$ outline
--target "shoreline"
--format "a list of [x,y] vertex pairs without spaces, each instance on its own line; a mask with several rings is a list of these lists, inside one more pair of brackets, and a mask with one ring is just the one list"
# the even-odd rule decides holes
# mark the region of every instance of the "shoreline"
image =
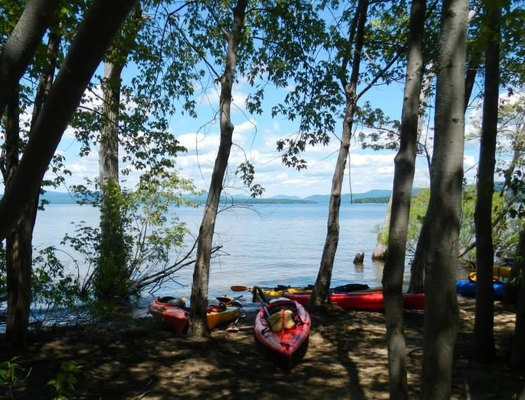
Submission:
[[[241,320],[238,332],[233,333],[220,329],[214,330],[208,339],[197,339],[160,330],[149,317],[137,319],[116,315],[113,320],[93,325],[46,330],[30,336],[31,344],[18,362],[26,371],[32,370],[26,380],[15,388],[16,399],[47,399],[53,397],[53,388],[46,383],[58,375],[62,361],[73,361],[79,368],[75,390],[69,398],[74,399],[98,398],[103,399],[245,399],[251,397],[259,399],[292,398],[303,398],[306,392],[311,399],[388,399],[388,359],[386,347],[384,314],[379,312],[346,311],[335,307],[330,307],[323,312],[311,313],[313,321],[308,351],[302,360],[289,372],[281,370],[256,348],[252,323]],[[506,349],[513,332],[515,315],[513,308],[495,302],[495,335],[497,358],[493,365],[475,365],[471,361],[474,302],[470,299],[458,298],[460,303],[459,323],[454,362],[452,393],[451,399],[483,399],[518,398],[525,379],[523,372],[509,370],[506,361]],[[423,312],[409,311],[404,313],[409,391],[409,398],[418,398],[423,346]],[[2,353],[8,357],[14,354],[2,343]]]

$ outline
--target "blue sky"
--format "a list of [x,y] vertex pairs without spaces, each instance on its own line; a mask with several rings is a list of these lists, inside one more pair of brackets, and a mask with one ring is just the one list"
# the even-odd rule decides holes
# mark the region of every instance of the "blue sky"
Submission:
[[[232,195],[247,194],[235,172],[236,166],[248,159],[254,164],[256,171],[255,181],[265,187],[264,198],[279,195],[305,197],[316,194],[329,194],[339,143],[337,137],[333,137],[329,145],[310,148],[303,155],[308,161],[308,169],[299,171],[288,168],[282,164],[280,155],[275,149],[276,140],[297,133],[297,124],[280,117],[272,118],[268,115],[256,116],[249,115],[245,108],[245,100],[249,92],[249,86],[241,81],[235,85],[233,95],[232,120],[235,126],[229,171],[225,180],[224,192]],[[199,189],[207,190],[219,143],[219,125],[215,118],[218,107],[218,87],[207,89],[198,95],[198,119],[176,115],[172,116],[171,127],[177,138],[189,150],[177,157],[177,168],[183,177],[192,179]],[[374,189],[392,189],[395,151],[377,151],[360,149],[358,142],[353,139],[350,152],[350,174],[347,166],[342,193],[361,193]],[[98,174],[98,152],[92,152],[90,156],[82,158],[77,156],[78,146],[70,132],[66,132],[58,150],[66,156],[66,165],[73,173],[66,184],[83,183],[84,177],[95,178]],[[401,83],[392,86],[373,89],[368,96],[374,107],[380,107],[393,118],[400,118],[403,89]],[[414,187],[428,187],[428,170],[424,159],[418,159]],[[479,146],[475,143],[466,143],[465,169],[474,166]],[[268,105],[282,96],[283,92],[273,92],[266,96]],[[137,177],[132,174],[126,178],[125,186],[133,186]],[[339,137],[342,127],[338,125],[335,134]],[[475,167],[466,175],[472,179]],[[473,129],[467,124],[467,131]]]

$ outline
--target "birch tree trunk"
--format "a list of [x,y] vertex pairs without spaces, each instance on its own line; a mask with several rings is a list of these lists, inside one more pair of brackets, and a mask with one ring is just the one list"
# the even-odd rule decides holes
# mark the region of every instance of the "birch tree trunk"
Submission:
[[426,399],[450,399],[453,357],[458,321],[458,308],[455,284],[460,223],[463,170],[464,132],[465,65],[466,53],[466,32],[469,1],[465,0],[445,0],[442,7],[441,28],[437,82],[434,149],[431,172],[432,176],[431,194],[428,209],[424,220],[426,247],[423,258],[426,273],[425,280],[425,302],[423,370],[421,398]]
[[220,130],[221,134],[220,143],[213,171],[203,217],[199,231],[196,261],[193,275],[189,329],[188,334],[195,336],[207,336],[208,332],[206,317],[210,263],[215,223],[223,182],[232,144],[232,139],[234,127],[231,121],[232,88],[234,79],[238,48],[244,26],[244,22],[247,0],[238,0],[237,4],[233,11],[233,23],[231,31],[228,35],[228,44],[225,70],[223,75],[220,79],[221,88],[220,99]]
[[404,333],[402,291],[403,293],[403,278],[405,266],[406,248],[411,195],[415,170],[415,161],[417,153],[417,139],[418,133],[419,107],[423,70],[423,59],[422,48],[426,7],[426,0],[412,0],[410,23],[410,29],[408,41],[408,61],[401,122],[400,147],[395,159],[395,172],[393,186],[391,217],[389,227],[389,238],[387,258],[384,269],[382,281],[385,301],[385,318],[386,322],[389,365],[390,399],[408,399],[406,363],[406,347]]
[[119,51],[113,47],[109,50],[109,58],[104,65],[104,71],[103,96],[104,100],[103,115],[103,125],[99,148],[99,173],[101,189],[101,210],[100,221],[101,237],[99,258],[94,281],[95,293],[98,299],[106,302],[116,300],[125,302],[128,298],[128,286],[129,276],[126,263],[126,253],[122,219],[119,198],[120,193],[118,148],[119,140],[119,116],[121,81],[121,73],[124,67],[125,57],[119,57]]

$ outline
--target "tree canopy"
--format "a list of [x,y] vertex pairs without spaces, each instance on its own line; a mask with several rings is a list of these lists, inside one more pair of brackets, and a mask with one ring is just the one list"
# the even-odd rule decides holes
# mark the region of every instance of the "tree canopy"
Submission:
[[[352,165],[350,147],[355,144],[367,149],[399,151],[395,166],[400,168],[398,179],[406,179],[403,189],[396,186],[392,222],[411,206],[400,237],[393,231],[383,237],[404,248],[396,254],[398,267],[385,285],[394,300],[400,289],[406,248],[415,251],[419,245],[428,276],[425,291],[432,297],[425,317],[424,393],[447,397],[450,353],[443,353],[447,364],[435,365],[440,344],[453,345],[457,305],[452,285],[458,257],[467,255],[473,261],[477,239],[494,242],[496,254],[515,254],[523,237],[523,1],[501,1],[501,23],[490,25],[484,13],[494,4],[466,0],[428,1],[426,9],[418,17],[410,17],[409,1],[199,0],[198,1],[144,0],[82,0],[67,3],[53,0],[0,1],[0,167],[4,192],[0,201],[0,238],[6,241],[6,255],[2,254],[0,285],[21,271],[13,257],[13,232],[20,234],[23,214],[31,228],[24,235],[30,246],[33,213],[25,214],[47,184],[68,186],[68,157],[56,150],[66,131],[76,137],[79,157],[87,157],[98,151],[119,158],[115,164],[123,177],[138,176],[136,188],[121,190],[118,173],[112,176],[114,186],[106,186],[103,172],[93,183],[75,186],[90,201],[116,219],[98,228],[78,226],[78,236],[66,238],[90,264],[108,250],[104,263],[124,272],[99,279],[119,283],[126,293],[123,296],[111,284],[102,298],[122,297],[160,284],[182,265],[195,264],[191,324],[197,334],[204,332],[211,255],[217,250],[212,244],[219,201],[230,176],[244,184],[253,197],[264,193],[264,187],[257,181],[258,163],[244,148],[242,160],[234,165],[230,158],[231,147],[240,146],[241,131],[232,115],[236,87],[245,83],[248,92],[241,110],[248,123],[261,118],[290,121],[295,128],[276,140],[272,137],[273,157],[280,158],[284,166],[303,172],[310,165],[304,154],[309,149],[336,144],[338,158],[334,168],[324,251],[320,251],[320,269],[312,297],[312,306],[328,303],[329,284],[339,237],[339,210],[346,165]],[[183,242],[186,227],[167,217],[171,206],[185,203],[182,192],[197,193],[195,183],[179,175],[178,157],[187,150],[180,141],[186,132],[181,126],[190,119],[200,126],[218,125],[217,153],[213,166],[199,171],[210,188],[193,259],[188,255],[174,264],[169,253]],[[35,299],[51,298],[57,305],[73,305],[73,298],[84,300],[98,290],[93,282],[103,275],[91,271],[75,286],[62,273],[51,249],[35,257],[36,263],[32,269]],[[474,123],[477,133],[466,139],[497,138],[479,163],[488,185],[463,185],[465,116],[484,110],[483,118]],[[417,87],[411,91],[408,78],[405,99],[400,96],[397,116],[375,105],[375,88],[401,84],[417,68]],[[421,191],[416,199],[410,199],[416,153],[425,156],[429,169],[430,193]],[[218,102],[209,102],[213,115],[204,117],[200,112],[201,95],[217,92]],[[411,105],[410,124],[400,105],[409,98]],[[121,240],[117,245],[103,231],[118,232]],[[103,150],[109,127],[114,147]],[[48,288],[52,279],[63,292],[57,296]],[[416,68],[408,56],[416,45],[418,51]],[[479,210],[484,210],[483,228],[474,229],[480,223]],[[411,152],[405,153],[409,126]],[[123,258],[115,258],[109,250],[117,248]],[[31,251],[23,252],[31,269]],[[101,71],[103,65],[115,68],[106,74]],[[399,392],[405,392],[406,383],[401,378]],[[18,291],[12,283],[6,290],[11,294]],[[492,237],[480,235],[480,231],[492,230]],[[443,380],[431,376],[437,367]],[[491,33],[495,26],[501,31],[501,37]],[[55,174],[53,182],[47,182],[43,177]],[[493,177],[502,184],[494,190]],[[414,33],[414,18],[420,23]]]

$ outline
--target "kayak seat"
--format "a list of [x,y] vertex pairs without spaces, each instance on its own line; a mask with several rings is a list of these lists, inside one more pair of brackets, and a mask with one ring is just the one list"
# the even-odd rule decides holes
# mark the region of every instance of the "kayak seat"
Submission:
[[225,303],[221,301],[217,302],[210,302],[210,303],[207,307],[207,312],[221,312],[225,310],[226,310],[227,307]]
[[365,284],[354,283],[350,283],[350,284],[343,285],[335,287],[333,290],[334,293],[343,292],[347,292],[360,291],[367,290],[369,289],[369,285]]
[[165,297],[158,298],[160,302],[181,308],[186,308],[186,304],[184,300],[180,298],[176,297],[169,296],[165,296]]
[[279,332],[286,329],[290,329],[295,328],[295,321],[293,317],[293,313],[292,310],[286,310],[282,308],[276,312],[275,312],[268,317],[268,323],[273,332]]
[[295,307],[290,307],[283,306],[270,309],[270,315],[267,319],[269,326],[272,331],[277,332],[288,329],[292,329],[296,327],[296,325],[302,322],[297,314]]

